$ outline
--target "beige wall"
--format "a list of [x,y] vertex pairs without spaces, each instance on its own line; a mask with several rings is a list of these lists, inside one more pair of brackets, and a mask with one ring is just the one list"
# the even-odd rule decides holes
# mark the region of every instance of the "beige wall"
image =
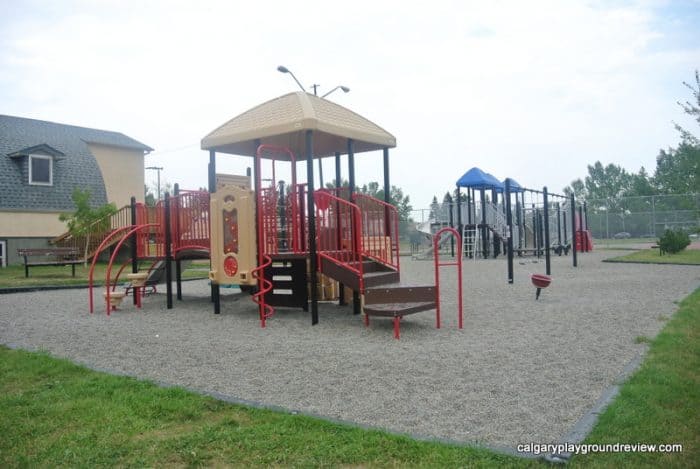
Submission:
[[104,180],[108,202],[113,202],[118,208],[130,204],[130,199],[133,195],[139,203],[144,201],[144,155],[142,151],[89,143],[88,147],[98,163]]
[[58,220],[59,212],[26,212],[0,211],[0,225],[3,237],[55,237],[67,231],[66,224]]

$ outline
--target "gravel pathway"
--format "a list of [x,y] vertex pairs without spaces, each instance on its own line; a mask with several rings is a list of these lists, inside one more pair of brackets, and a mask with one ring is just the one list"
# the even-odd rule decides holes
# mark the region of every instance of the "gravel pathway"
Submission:
[[[675,303],[700,285],[700,268],[693,266],[638,265],[600,262],[616,253],[608,251],[579,255],[580,268],[571,267],[571,257],[553,258],[553,283],[536,302],[528,274],[544,271],[544,262],[515,262],[515,285],[505,284],[505,260],[464,261],[465,328],[456,329],[455,272],[443,267],[443,329],[434,329],[434,312],[415,314],[402,321],[401,341],[393,340],[391,321],[377,318],[367,329],[349,307],[321,303],[319,325],[311,327],[308,312],[280,309],[265,329],[260,329],[255,308],[248,297],[224,291],[221,316],[213,316],[205,281],[184,283],[185,300],[166,311],[164,294],[146,297],[142,311],[128,304],[108,318],[99,297],[97,314],[87,314],[87,292],[82,289],[0,295],[0,343],[28,349],[41,349],[93,367],[295,410],[416,435],[508,447],[530,442],[547,443],[559,441],[615,380],[626,365],[646,349],[634,340],[639,336],[654,337],[677,308]],[[403,279],[418,283],[432,280],[433,263],[402,258]]]

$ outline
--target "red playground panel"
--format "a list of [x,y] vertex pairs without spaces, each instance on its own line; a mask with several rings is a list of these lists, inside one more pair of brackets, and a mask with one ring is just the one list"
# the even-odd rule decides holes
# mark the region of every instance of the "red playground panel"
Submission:
[[579,252],[589,252],[593,251],[593,244],[591,232],[588,230],[577,230],[576,233],[576,250]]

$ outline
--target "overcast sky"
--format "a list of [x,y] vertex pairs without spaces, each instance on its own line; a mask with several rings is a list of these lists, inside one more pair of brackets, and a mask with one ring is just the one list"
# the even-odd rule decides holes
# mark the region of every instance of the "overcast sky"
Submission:
[[[69,1],[0,0],[0,113],[122,132],[156,149],[145,164],[165,167],[162,179],[189,189],[206,186],[208,154],[200,149],[200,139],[226,121],[260,103],[299,89],[290,76],[275,71],[280,63],[288,67],[305,86],[320,84],[319,95],[342,83],[352,89],[348,94],[337,91],[328,98],[370,119],[396,136],[398,145],[391,153],[391,181],[410,195],[414,208],[426,208],[434,194],[441,198],[470,167],[477,166],[501,179],[512,176],[525,186],[559,191],[573,179],[586,176],[586,165],[599,160],[637,172],[642,165],[652,174],[658,150],[679,143],[672,121],[693,126],[676,103],[691,96],[683,81],[692,82],[694,70],[700,67],[700,1],[473,1],[393,2],[356,0],[352,2],[312,1]],[[381,181],[381,152],[361,154],[357,157],[357,182]],[[219,172],[243,173],[251,159],[222,155],[217,159]],[[327,179],[334,172],[331,158],[323,167]],[[155,181],[155,172],[147,171],[147,182]]]

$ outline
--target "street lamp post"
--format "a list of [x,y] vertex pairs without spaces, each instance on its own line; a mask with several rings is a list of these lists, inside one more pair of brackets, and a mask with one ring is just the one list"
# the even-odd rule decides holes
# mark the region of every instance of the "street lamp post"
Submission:
[[[281,65],[277,67],[278,71],[282,73],[286,73],[290,74],[302,91],[306,92],[304,87],[290,70],[284,66]],[[321,96],[321,98],[325,98],[332,93],[338,89],[341,89],[344,93],[348,93],[351,90],[348,86],[339,85],[332,89],[328,92]],[[323,174],[322,161],[320,157],[318,160],[319,171],[320,187],[323,188]],[[313,88],[314,95],[317,96],[317,88],[321,85],[317,84],[312,84],[311,88]]]
[[145,169],[156,170],[157,172],[157,190],[158,200],[160,200],[161,196],[160,172],[160,171],[163,170],[163,167],[150,166],[145,168]]

